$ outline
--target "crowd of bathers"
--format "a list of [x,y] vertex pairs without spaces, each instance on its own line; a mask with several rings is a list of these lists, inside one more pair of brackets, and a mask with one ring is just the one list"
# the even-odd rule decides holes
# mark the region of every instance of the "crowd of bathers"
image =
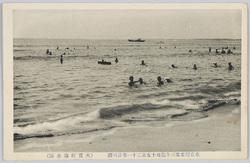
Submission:
[[[140,77],[138,81],[134,81],[133,75],[132,77],[131,75],[129,79],[130,81],[128,85],[131,87],[135,86],[135,83],[139,83],[140,85],[145,84],[147,84],[143,81],[142,77],[141,79]],[[170,79],[164,79],[164,81],[163,81],[161,77],[159,75],[157,78],[157,85],[160,86],[164,84],[164,83],[165,80],[167,83],[171,83],[174,82]],[[226,52],[224,49],[228,49],[227,52],[227,54],[229,54],[233,53],[228,47],[228,46],[226,47],[222,47],[222,51],[220,52],[216,48],[216,53],[219,53],[225,54]],[[233,70],[234,68],[231,63],[230,61],[228,64],[228,70]],[[63,55],[67,54],[65,53],[63,53],[60,57],[60,62],[63,63]],[[142,60],[140,65],[143,66],[147,66],[144,61],[145,60]],[[52,52],[47,49],[46,54],[51,55],[52,55]],[[198,69],[196,64],[194,64],[193,67],[194,70],[196,70]],[[218,66],[217,62],[213,63],[215,68],[219,67]],[[170,66],[173,68],[179,68],[173,64]],[[209,48],[209,52],[211,52],[212,48],[210,46]],[[118,63],[118,58],[117,59],[116,57],[115,62]],[[191,48],[189,51],[190,52],[192,52]],[[87,46],[87,49],[89,49],[89,46]],[[59,50],[59,47],[57,47],[57,50]],[[233,47],[234,50],[237,48]],[[69,49],[68,47],[64,49]],[[173,47],[176,48],[176,47],[177,46]],[[95,50],[95,47],[94,48]],[[160,48],[161,50],[161,47]],[[116,49],[115,50],[116,52]]]
[[[135,86],[135,83],[139,83],[140,85],[147,84],[142,80],[144,79],[140,78],[139,79],[138,81],[134,81],[134,77],[132,76],[130,76],[129,80],[131,81],[127,84],[131,87]],[[164,80],[165,81],[168,83],[172,83],[174,82],[170,79],[169,78],[162,80],[161,76],[158,76],[157,79],[158,83],[157,81],[157,86],[160,86],[164,84]],[[233,67],[231,62],[229,62],[228,65],[228,70],[232,70],[235,68]],[[142,60],[140,65],[143,66],[147,66],[144,61],[145,60]],[[215,68],[219,67],[217,63],[216,62],[214,63],[213,64]],[[196,65],[197,64],[194,64],[193,69],[196,70],[198,69]],[[176,67],[173,63],[171,66],[173,68],[177,68],[177,65]]]

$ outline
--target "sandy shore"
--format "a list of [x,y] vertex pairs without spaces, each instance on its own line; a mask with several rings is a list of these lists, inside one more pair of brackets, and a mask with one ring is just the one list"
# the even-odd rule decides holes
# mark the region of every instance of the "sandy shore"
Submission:
[[15,152],[49,152],[50,149],[53,152],[130,152],[137,152],[184,151],[239,151],[241,143],[240,138],[240,105],[226,105],[207,112],[209,116],[206,118],[190,121],[178,121],[153,123],[149,126],[137,126],[118,128],[107,131],[100,131],[93,133],[88,133],[79,135],[72,135],[56,137],[40,138],[35,138],[15,141],[14,146]]

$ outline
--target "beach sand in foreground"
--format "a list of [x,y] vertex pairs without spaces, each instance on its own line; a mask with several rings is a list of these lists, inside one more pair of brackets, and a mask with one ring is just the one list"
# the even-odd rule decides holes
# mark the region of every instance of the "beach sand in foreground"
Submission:
[[190,121],[176,121],[166,122],[162,121],[158,123],[154,123],[146,126],[137,126],[116,128],[106,131],[101,131],[89,133],[43,138],[32,138],[21,140],[14,141],[14,152],[50,152],[49,147],[52,152],[155,152],[188,151],[240,151],[241,147],[240,130],[241,132],[240,121],[240,105],[226,105],[207,112],[209,116],[206,118]]

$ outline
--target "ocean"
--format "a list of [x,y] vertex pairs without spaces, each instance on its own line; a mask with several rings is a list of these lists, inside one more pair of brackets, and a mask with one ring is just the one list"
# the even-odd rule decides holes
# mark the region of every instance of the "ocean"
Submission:
[[[116,128],[135,126],[152,126],[160,122],[169,123],[177,121],[194,121],[207,118],[220,111],[218,107],[224,105],[237,105],[240,112],[241,84],[241,40],[224,39],[150,40],[143,42],[129,42],[125,40],[100,40],[54,39],[14,39],[14,135],[15,142],[25,139],[39,139],[43,137],[77,136],[88,133],[95,136],[97,132],[109,132]],[[128,86],[130,75],[137,81],[141,77],[146,84],[142,85],[137,83],[132,88]],[[163,79],[171,79],[174,83],[165,83],[161,87],[157,86],[157,79],[158,75]],[[221,51],[223,47],[227,47],[234,53],[228,54],[216,54],[215,49]],[[97,64],[102,59],[112,64],[110,65]],[[227,66],[230,61],[235,69],[230,71]],[[60,56],[65,53],[62,64],[60,61]],[[214,61],[219,65],[216,69],[213,65]],[[143,59],[146,66],[139,65]],[[48,48],[52,55],[45,54]],[[193,69],[193,64],[197,64],[197,70]],[[178,68],[171,68],[172,63]],[[114,61],[118,57],[118,64]],[[214,109],[212,113],[207,112]],[[211,52],[208,51],[211,46]]]

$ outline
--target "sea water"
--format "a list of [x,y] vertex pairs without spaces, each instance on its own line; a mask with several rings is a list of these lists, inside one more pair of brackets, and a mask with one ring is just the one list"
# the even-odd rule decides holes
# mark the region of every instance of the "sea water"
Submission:
[[[24,139],[57,136],[93,133],[99,131],[108,132],[116,128],[136,125],[141,126],[163,121],[167,124],[173,121],[192,121],[209,117],[207,111],[212,109],[216,110],[219,106],[228,104],[237,105],[240,109],[241,71],[241,40],[217,39],[189,40],[147,40],[143,42],[129,42],[125,40],[77,40],[63,39],[59,40],[53,39],[14,39],[14,141]],[[135,87],[128,87],[130,75],[137,81],[140,77],[147,83],[143,85],[136,83]],[[157,83],[157,76],[171,79],[174,83],[166,83],[158,88]],[[215,49],[221,51],[222,47],[227,47],[234,53],[230,54],[216,54]],[[97,64],[103,59],[113,64],[109,65]],[[228,71],[228,62],[233,64],[234,70]],[[60,61],[60,56],[65,53],[62,64]],[[147,66],[140,66],[142,59]],[[214,61],[219,65],[216,69],[213,65]],[[52,55],[45,54],[48,48]],[[193,64],[197,65],[197,70],[193,69]],[[171,68],[172,63],[178,68]],[[209,47],[213,49],[209,53]],[[118,63],[114,62],[118,57]]]

